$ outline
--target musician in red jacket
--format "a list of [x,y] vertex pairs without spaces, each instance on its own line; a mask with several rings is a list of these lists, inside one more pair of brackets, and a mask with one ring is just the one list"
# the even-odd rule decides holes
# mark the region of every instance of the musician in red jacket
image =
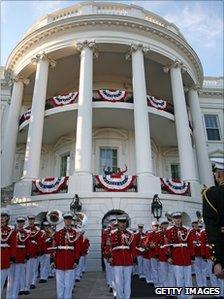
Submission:
[[195,259],[193,263],[196,277],[196,282],[198,287],[203,287],[207,286],[206,274],[205,276],[203,272],[204,262],[202,256],[202,251],[201,232],[201,228],[200,230],[198,221],[193,221],[192,223],[192,227],[190,235],[191,241],[193,243],[195,255]]
[[9,273],[9,271],[12,259],[15,257],[15,251],[14,253],[15,247],[15,238],[14,229],[8,226],[8,223],[10,218],[9,213],[5,211],[4,213],[2,210],[1,215],[1,294],[3,289],[3,288]]
[[146,254],[144,254],[144,257],[149,260],[147,266],[147,263],[145,269],[146,277],[146,282],[151,284],[152,282],[156,287],[158,284],[158,268],[157,249],[157,236],[156,232],[157,232],[159,227],[159,223],[157,221],[153,221],[152,224],[152,230],[146,233],[146,237],[143,243],[146,249]]
[[30,259],[27,261],[26,266],[26,284],[24,293],[27,295],[31,292],[28,291],[31,289],[35,289],[36,288],[36,284],[37,274],[36,276],[37,268],[37,262],[38,262],[37,258],[40,254],[41,248],[41,235],[40,228],[36,226],[35,225],[35,217],[34,215],[31,215],[27,216],[28,221],[28,225],[24,228],[30,232],[30,244],[31,242],[30,249]]
[[161,223],[160,228],[156,233],[157,237],[156,236],[157,242],[157,249],[158,265],[159,273],[158,278],[160,288],[161,287],[170,287],[167,285],[168,279],[168,272],[167,253],[166,234],[166,230],[169,225],[169,221],[165,221]]
[[[192,287],[192,280],[191,265],[195,255],[194,250],[193,244],[190,239],[190,229],[182,225],[182,214],[183,213],[179,212],[172,213],[172,217],[174,225],[166,230],[166,234],[167,242],[169,245],[168,260],[173,266],[174,275],[176,280],[176,286],[184,288],[187,287]],[[192,298],[192,296],[188,296],[188,298]]]
[[30,255],[30,233],[26,230],[24,229],[25,221],[25,217],[18,217],[16,222],[15,237],[16,240],[15,245],[15,251],[13,262],[10,269],[9,274],[7,286],[7,293],[6,298],[9,299],[16,299],[18,296],[20,288],[24,289],[25,285],[25,264],[28,259],[29,259]]
[[73,216],[74,216],[71,212],[63,213],[64,222],[65,224],[64,228],[56,232],[54,236],[54,246],[56,247],[55,258],[56,277],[57,297],[59,299],[71,299],[74,279],[74,270],[77,266],[79,260],[80,254],[80,249],[77,244],[77,242],[79,235],[73,227],[72,229]]
[[111,255],[110,262],[113,266],[114,278],[115,276],[116,298],[118,299],[129,299],[131,294],[131,280],[133,265],[136,260],[136,245],[134,240],[134,236],[133,232],[127,229],[127,216],[125,215],[117,216],[118,228],[111,231],[110,237],[111,249]]
[[143,232],[144,226],[143,224],[139,224],[138,227],[138,232],[135,233],[136,250],[138,266],[137,264],[138,274],[138,275],[140,279],[145,277],[143,269],[143,255],[145,251],[145,249],[143,245],[143,242],[146,236],[147,235]]

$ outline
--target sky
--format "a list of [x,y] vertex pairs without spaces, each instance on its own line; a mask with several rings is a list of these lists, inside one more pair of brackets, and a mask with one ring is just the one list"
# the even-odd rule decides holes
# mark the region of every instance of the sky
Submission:
[[[148,0],[142,1],[115,1],[111,0],[110,2],[121,2],[127,4],[133,4],[141,6],[159,15],[178,26],[180,30],[188,42],[198,55],[202,63],[205,76],[223,76],[223,39],[224,19],[223,15],[224,5],[223,1],[170,1],[152,1]],[[10,53],[26,32],[39,18],[58,9],[67,7],[82,1],[28,1],[19,1],[1,0],[1,65],[5,65],[8,57]]]

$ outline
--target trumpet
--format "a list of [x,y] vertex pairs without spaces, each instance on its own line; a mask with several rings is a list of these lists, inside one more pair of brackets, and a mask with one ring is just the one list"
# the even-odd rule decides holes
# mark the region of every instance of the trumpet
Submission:
[[85,227],[86,223],[87,225],[88,219],[87,217],[84,213],[80,212],[76,212],[75,215],[75,221],[76,221],[78,226],[81,228]]

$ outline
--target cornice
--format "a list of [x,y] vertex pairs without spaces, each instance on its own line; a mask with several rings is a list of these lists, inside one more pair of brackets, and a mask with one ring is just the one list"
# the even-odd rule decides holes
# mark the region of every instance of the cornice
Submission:
[[200,90],[199,93],[199,95],[208,96],[212,96],[210,97],[214,96],[218,96],[220,97],[224,95],[224,91],[222,90],[223,91],[217,90]]
[[203,71],[201,63],[197,55],[187,42],[179,36],[163,27],[159,26],[155,24],[149,23],[147,21],[130,17],[109,15],[92,15],[88,16],[77,16],[62,20],[51,23],[35,31],[24,38],[16,47],[11,53],[7,62],[6,68],[9,70],[14,70],[21,56],[22,56],[41,41],[50,36],[51,37],[59,32],[65,32],[74,28],[85,27],[90,26],[92,30],[93,26],[101,25],[104,30],[106,26],[122,26],[125,28],[130,28],[133,30],[137,30],[141,32],[146,32],[151,36],[155,36],[163,41],[168,41],[179,50],[180,50],[186,55],[193,65],[196,71],[197,75],[197,79],[202,85],[203,79]]

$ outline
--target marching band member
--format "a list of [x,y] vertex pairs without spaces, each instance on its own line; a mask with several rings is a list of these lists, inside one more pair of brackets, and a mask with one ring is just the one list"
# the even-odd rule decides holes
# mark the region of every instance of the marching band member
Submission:
[[204,264],[201,251],[201,231],[199,227],[198,221],[193,221],[192,223],[192,227],[190,237],[192,240],[194,248],[195,256],[195,260],[193,263],[195,273],[196,277],[196,282],[198,287],[203,287],[207,286],[207,282],[206,277],[203,273]]
[[[172,212],[172,217],[174,224],[173,226],[166,230],[166,234],[167,242],[170,245],[168,255],[168,262],[173,265],[174,274],[176,281],[176,285],[183,288],[188,287],[192,287],[191,264],[191,260],[194,259],[194,250],[193,245],[190,239],[190,230],[182,225],[181,212]],[[192,296],[179,295],[178,298],[192,298]]]
[[114,278],[115,276],[116,298],[119,299],[129,299],[131,294],[131,282],[132,270],[134,262],[136,258],[136,245],[134,239],[134,234],[126,228],[127,226],[127,216],[125,215],[117,216],[118,228],[111,231],[110,237],[111,249],[111,256],[109,261],[113,266]]
[[25,217],[18,217],[16,223],[17,221],[15,232],[15,241],[16,239],[15,248],[15,253],[13,261],[13,263],[10,268],[8,279],[7,287],[7,291],[6,298],[9,299],[14,299],[18,298],[18,296],[20,288],[24,290],[25,284],[25,264],[28,259],[29,259],[30,255],[30,235],[28,231],[24,229],[25,221]]
[[139,224],[138,227],[138,231],[135,235],[136,248],[137,260],[138,264],[137,262],[138,275],[140,279],[143,278],[145,278],[143,266],[143,253],[145,252],[145,248],[143,246],[143,240],[145,239],[146,235],[143,231],[144,226],[143,224]]
[[169,287],[168,282],[168,272],[167,253],[167,247],[168,247],[166,243],[166,230],[169,224],[169,222],[167,221],[165,221],[161,223],[160,228],[157,232],[157,249],[158,261],[159,265],[158,266],[159,276],[158,278],[160,287]]
[[77,243],[78,233],[72,228],[73,214],[70,212],[68,212],[63,214],[64,221],[65,225],[62,229],[56,232],[54,236],[54,245],[56,248],[55,256],[56,280],[57,295],[57,299],[71,299],[74,279],[74,270],[77,266],[80,255],[80,248],[78,248]]
[[41,245],[41,241],[40,237],[41,237],[40,233],[40,229],[34,224],[35,220],[35,216],[34,215],[30,215],[27,217],[28,221],[28,226],[24,229],[29,230],[30,234],[30,243],[31,241],[30,250],[30,259],[27,261],[26,266],[26,282],[24,294],[28,295],[30,289],[35,289],[36,287],[36,282],[37,276],[36,278],[37,264],[37,258],[40,253]]
[[10,262],[14,259],[15,255],[15,240],[16,242],[14,230],[8,226],[8,224],[10,217],[8,213],[9,212],[3,211],[1,213],[1,294],[7,278],[9,274],[10,264]]
[[[146,248],[148,249],[147,253],[149,261],[149,266],[147,270],[146,277],[146,279],[147,283],[151,283],[152,280],[152,283],[156,286],[158,283],[158,269],[157,250],[157,237],[156,232],[158,231],[159,225],[157,221],[153,221],[152,224],[152,230],[148,232],[145,239],[143,243]],[[150,270],[150,274],[149,272]]]
[[49,222],[45,221],[43,224],[44,232],[41,239],[42,243],[42,247],[41,252],[43,253],[42,257],[40,261],[40,279],[39,283],[46,283],[48,278],[50,274],[51,268],[51,262],[50,264],[51,254],[52,254],[54,249],[53,246],[53,231]]

